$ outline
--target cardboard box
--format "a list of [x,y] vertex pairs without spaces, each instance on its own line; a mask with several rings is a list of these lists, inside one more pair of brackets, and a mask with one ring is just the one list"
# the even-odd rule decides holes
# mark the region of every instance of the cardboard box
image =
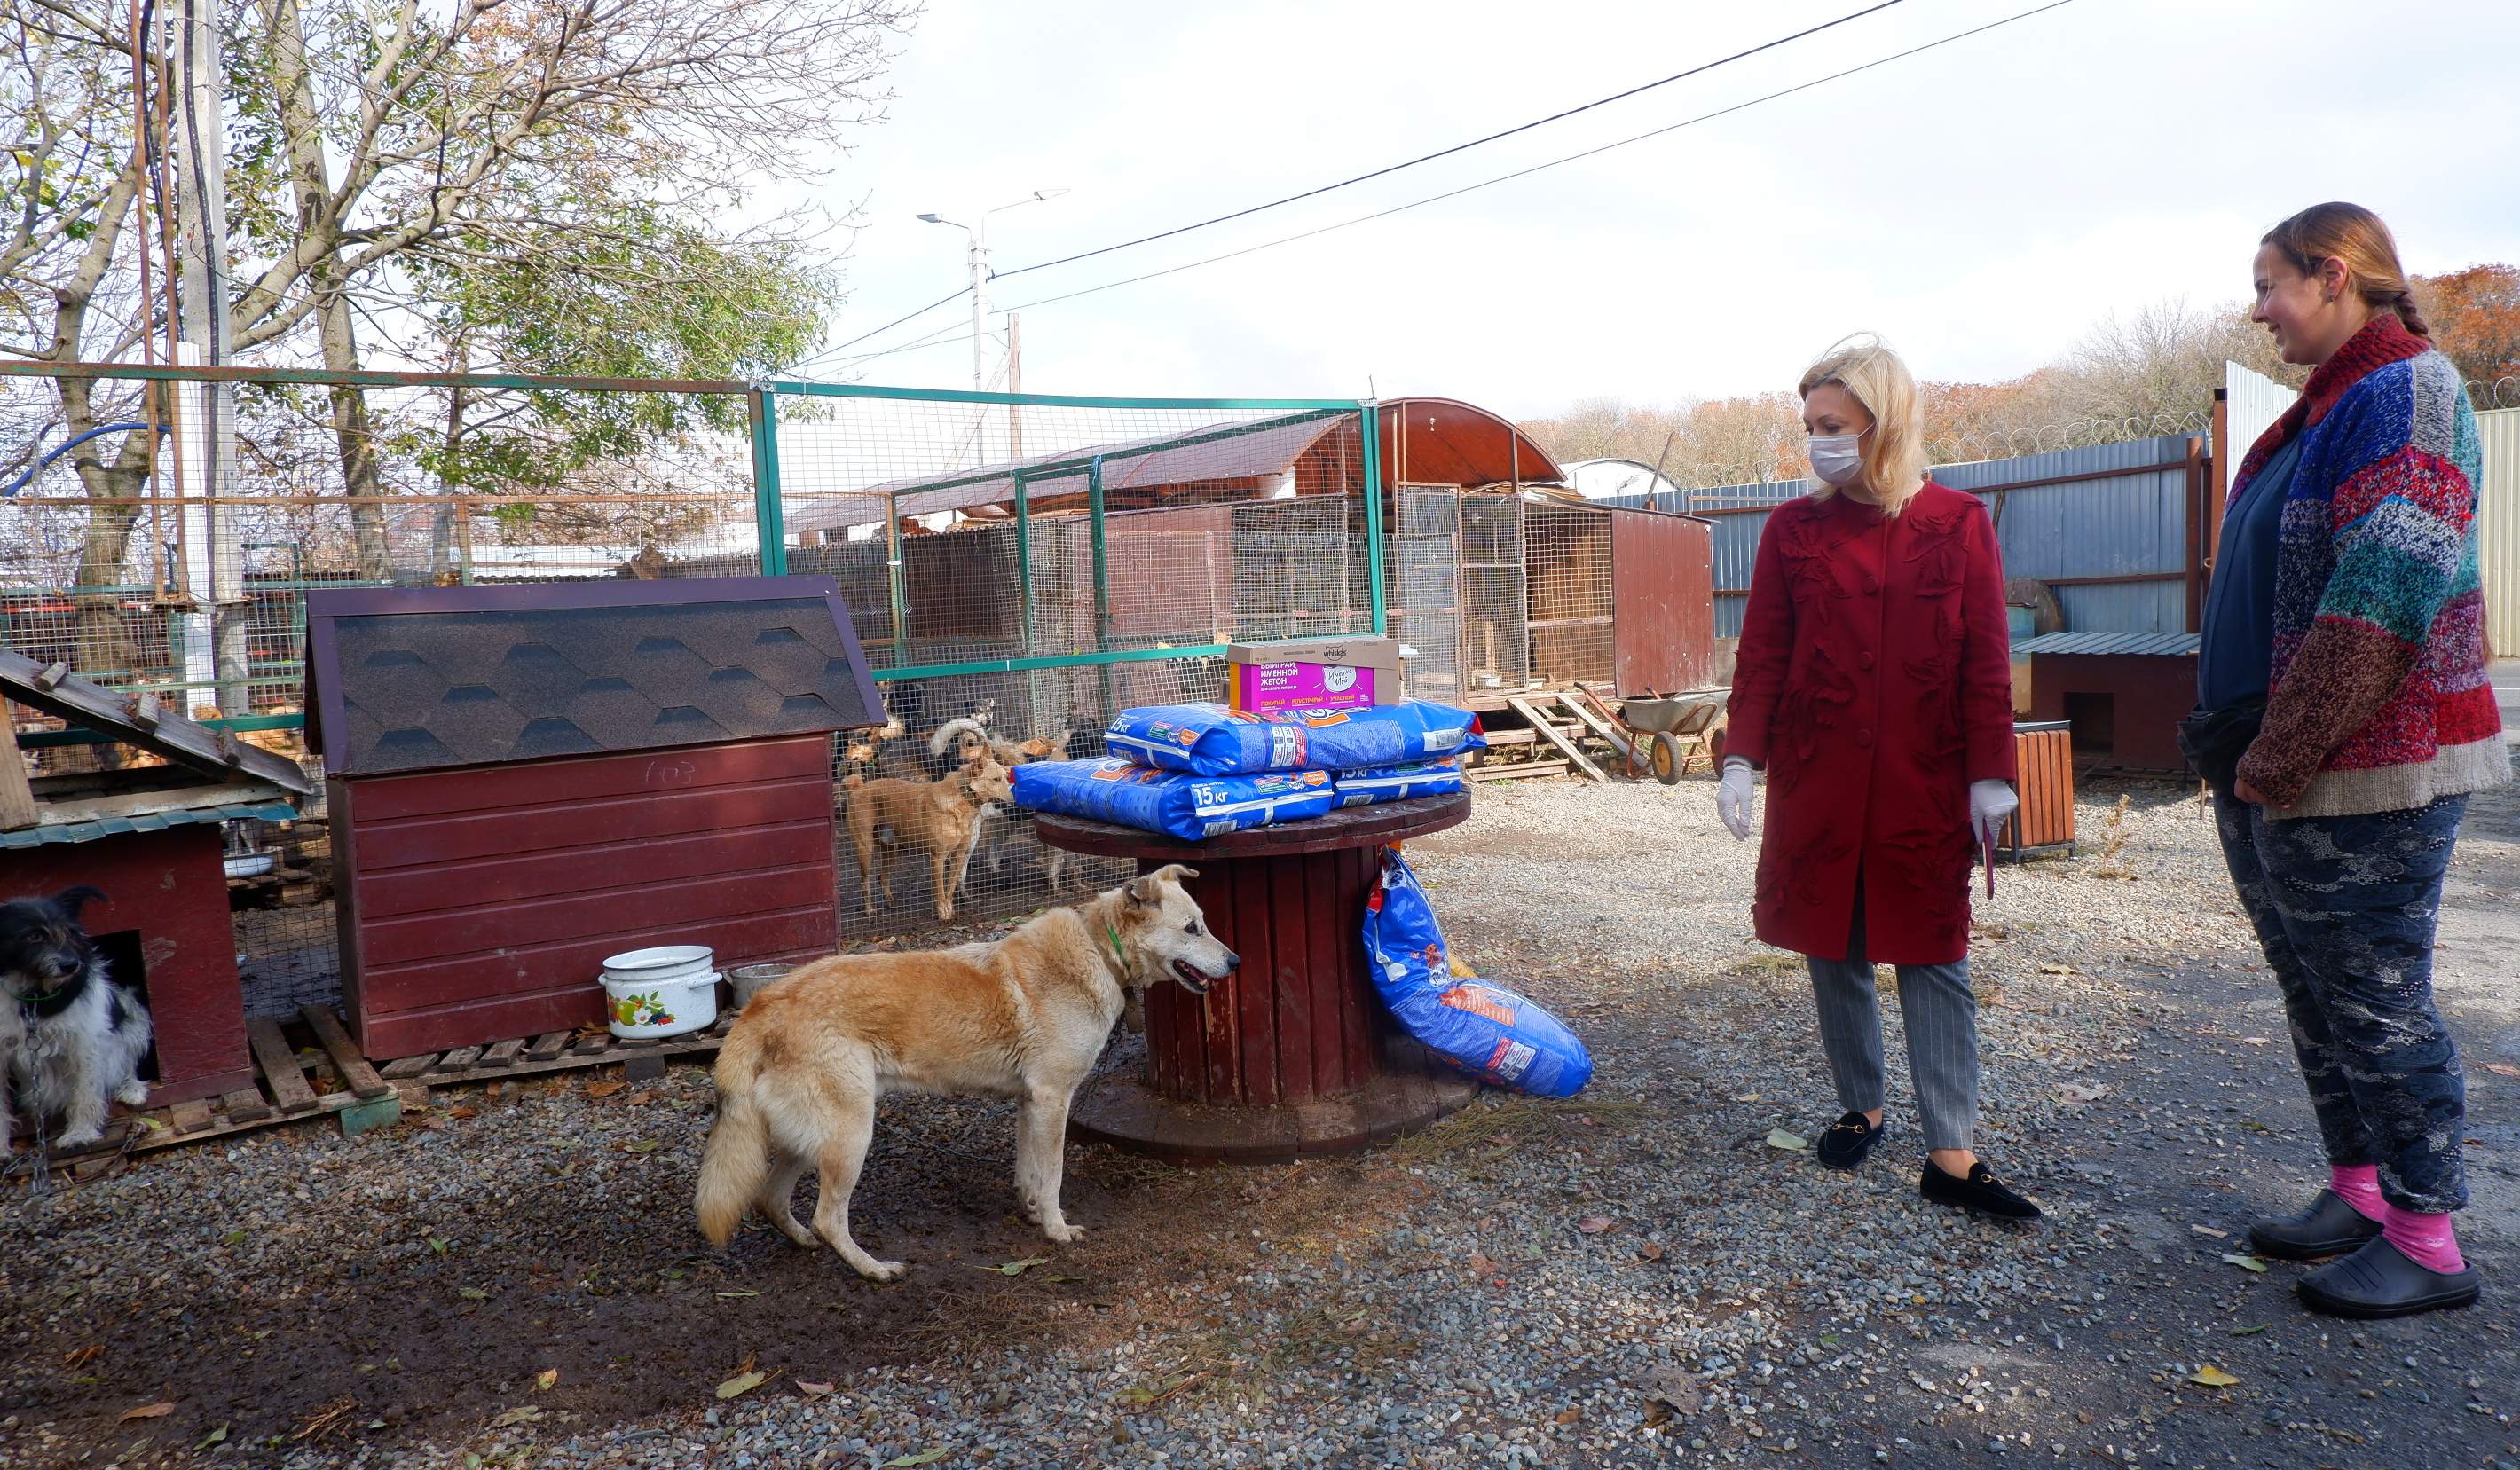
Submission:
[[1228,646],[1228,707],[1240,712],[1267,714],[1291,709],[1345,709],[1400,704],[1403,698],[1398,641],[1368,636],[1361,638],[1313,638]]

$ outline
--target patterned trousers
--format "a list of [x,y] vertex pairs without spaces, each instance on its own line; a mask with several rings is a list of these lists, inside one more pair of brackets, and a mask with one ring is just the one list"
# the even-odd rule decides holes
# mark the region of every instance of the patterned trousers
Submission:
[[2377,1165],[2381,1194],[2400,1209],[2432,1213],[2454,1211],[2468,1203],[2461,1163],[2465,1083],[2454,1044],[2435,1005],[2431,988],[2433,944],[2444,877],[2468,798],[2452,795],[2418,809],[2348,817],[2270,820],[2264,809],[2218,793],[2216,807],[2222,845],[2241,902],[2281,990],[2297,1053],[2331,1165]]

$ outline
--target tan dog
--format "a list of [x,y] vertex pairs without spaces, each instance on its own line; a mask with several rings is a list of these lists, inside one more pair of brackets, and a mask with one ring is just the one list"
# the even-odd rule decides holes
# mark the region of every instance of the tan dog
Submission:
[[[1202,913],[1180,884],[1194,871],[1170,865],[1072,909],[1052,910],[1001,940],[935,952],[836,957],[816,961],[759,991],[739,1014],[714,1066],[719,1114],[706,1145],[695,1200],[698,1228],[722,1247],[755,1205],[773,1225],[803,1247],[827,1244],[871,1280],[890,1280],[906,1267],[870,1256],[852,1238],[847,1210],[869,1147],[879,1099],[888,1091],[1010,1095],[1018,1100],[1015,1185],[1022,1210],[1054,1242],[1073,1242],[1083,1233],[1065,1221],[1060,1202],[1065,1126],[1072,1094],[1088,1076],[1125,1003],[1150,984],[1169,979],[1199,995],[1238,965],[1238,958],[1205,930]],[[810,1231],[792,1214],[793,1187],[808,1169],[819,1169],[820,1196]]]
[[[955,895],[961,884],[981,819],[992,803],[1012,801],[1012,784],[1006,768],[983,752],[937,780],[847,777],[839,783],[846,805],[845,821],[862,871],[866,913],[876,913],[875,888],[879,874],[887,902],[892,899],[891,870],[895,846],[906,841],[922,847],[930,854],[937,918],[952,920]],[[889,842],[881,834],[887,827],[893,835]]]

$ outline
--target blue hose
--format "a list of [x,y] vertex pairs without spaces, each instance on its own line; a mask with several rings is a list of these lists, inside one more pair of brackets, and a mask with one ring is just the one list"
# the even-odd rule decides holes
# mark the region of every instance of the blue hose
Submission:
[[[33,466],[0,489],[0,499],[12,498],[28,484],[50,464],[81,443],[108,433],[149,428],[147,423],[136,422],[123,422],[101,425],[77,436],[37,459]],[[159,433],[169,432],[172,425],[162,424],[157,426]]]

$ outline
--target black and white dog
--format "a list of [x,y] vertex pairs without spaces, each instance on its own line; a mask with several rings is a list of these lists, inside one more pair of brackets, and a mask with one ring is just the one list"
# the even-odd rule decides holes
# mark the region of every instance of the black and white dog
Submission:
[[84,904],[106,899],[100,890],[82,884],[46,899],[21,899],[0,904],[0,1156],[10,1149],[12,1102],[23,1105],[38,1126],[57,1114],[65,1121],[55,1146],[77,1147],[100,1139],[111,1099],[138,1106],[148,1093],[138,1072],[151,1041],[151,1021],[134,994],[109,977],[105,959],[78,921]]

